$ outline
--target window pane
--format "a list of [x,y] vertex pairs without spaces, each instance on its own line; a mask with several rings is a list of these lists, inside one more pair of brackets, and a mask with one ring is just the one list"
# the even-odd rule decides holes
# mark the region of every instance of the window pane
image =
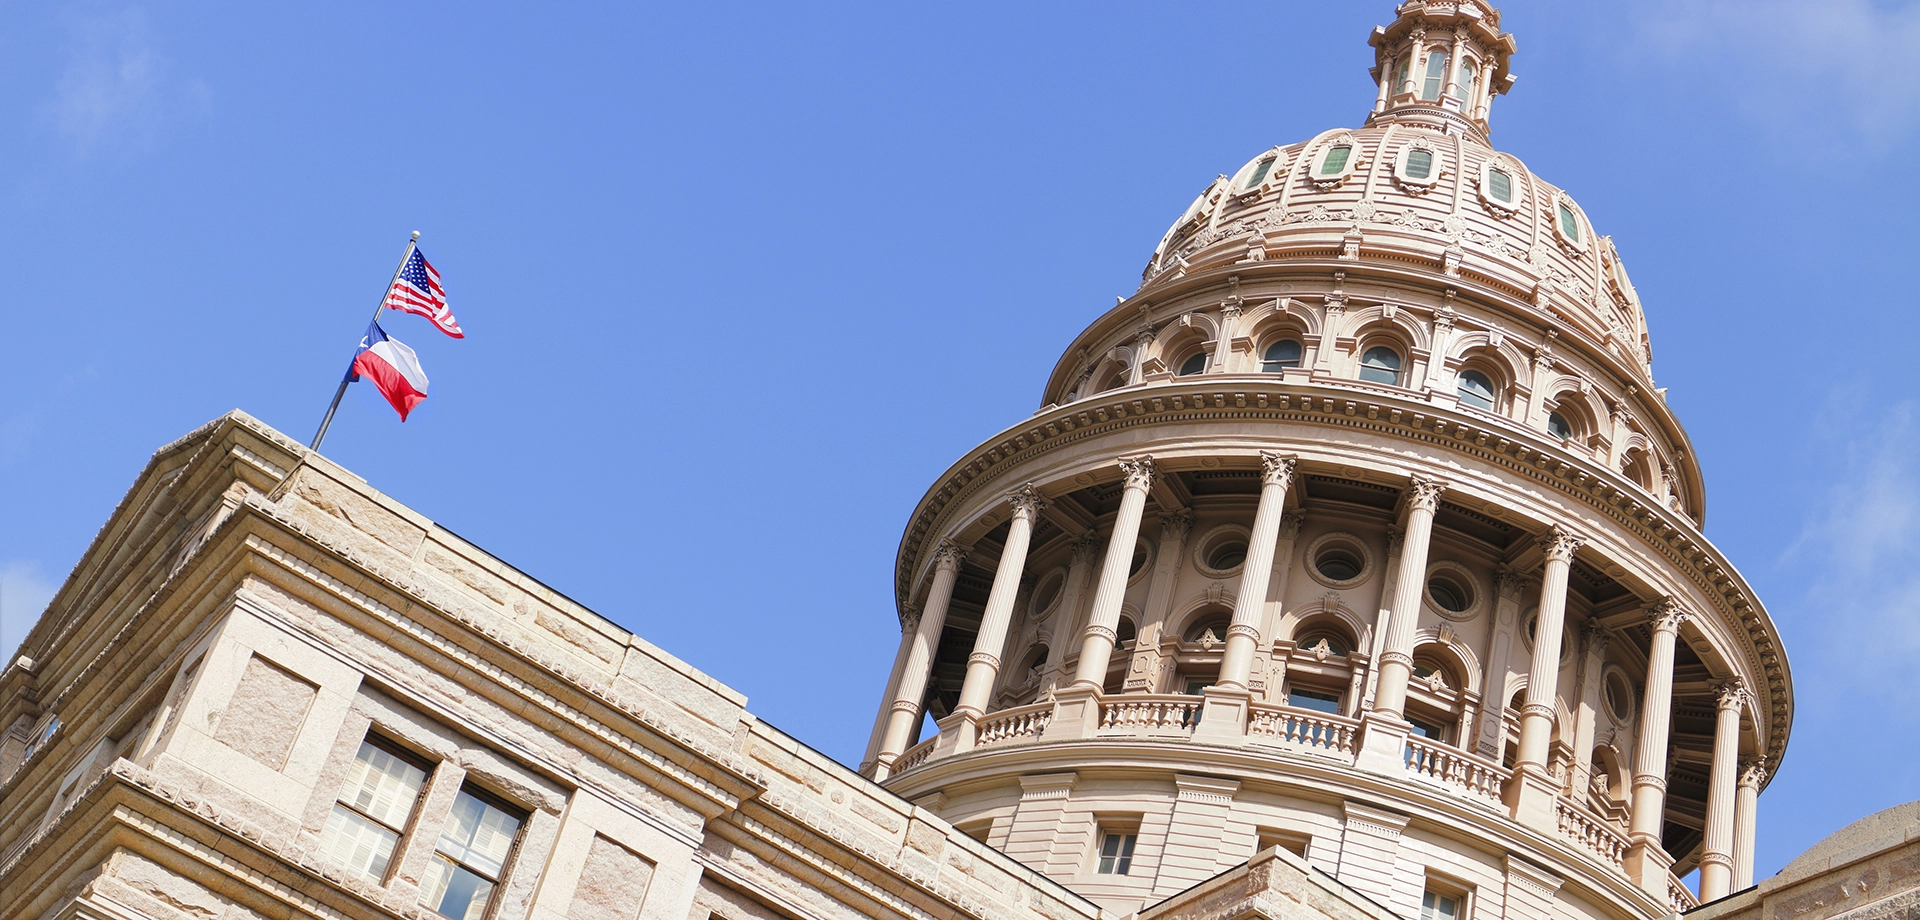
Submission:
[[1261,160],[1242,188],[1251,188],[1257,186],[1263,181],[1275,162],[1272,158]]
[[1206,368],[1208,356],[1204,352],[1185,359],[1178,372],[1178,376],[1187,376],[1202,373]]
[[1445,51],[1436,49],[1428,54],[1425,79],[1421,94],[1421,100],[1433,101],[1439,98],[1444,78],[1447,71],[1448,55]]
[[1303,348],[1300,342],[1289,340],[1283,340],[1269,347],[1263,357],[1263,371],[1276,372],[1286,368],[1297,368],[1301,364]]
[[323,859],[345,867],[376,884],[381,883],[399,835],[340,805],[335,804],[322,832],[321,853]]
[[402,829],[411,811],[425,777],[424,771],[363,740],[339,800],[393,829]]
[[1477,70],[1475,64],[1470,60],[1462,60],[1459,84],[1459,94],[1463,100],[1472,97],[1477,77]]
[[1431,152],[1419,149],[1409,151],[1405,173],[1408,177],[1414,179],[1426,179],[1432,174],[1433,156]]
[[1389,384],[1397,384],[1401,360],[1396,351],[1384,346],[1377,346],[1366,351],[1363,357],[1359,376],[1361,380]]
[[1489,191],[1492,198],[1503,203],[1510,203],[1512,199],[1512,181],[1510,175],[1502,170],[1495,169],[1489,171]]
[[1351,146],[1341,145],[1331,148],[1325,155],[1322,166],[1319,171],[1321,175],[1336,175],[1344,170],[1351,153]]
[[457,864],[443,856],[436,855],[430,862],[422,884],[422,903],[452,920],[480,920],[486,909],[494,885],[465,867]]
[[447,825],[440,838],[437,849],[442,853],[493,878],[497,879],[520,826],[520,819],[492,806],[463,790],[458,796]]
[[1491,382],[1485,375],[1477,371],[1469,370],[1460,375],[1458,386],[1458,397],[1462,402],[1484,410],[1494,410],[1494,394]]
[[1338,695],[1305,690],[1293,690],[1288,693],[1287,705],[1297,708],[1338,715],[1340,707]]
[[1123,837],[1120,855],[1116,867],[1116,874],[1124,875],[1129,873],[1131,860],[1138,835],[1128,834]]
[[1548,420],[1548,429],[1550,433],[1559,438],[1566,439],[1573,437],[1573,429],[1565,417],[1556,412],[1550,414]]
[[1568,238],[1576,242],[1580,240],[1578,223],[1572,210],[1566,204],[1560,204],[1558,208],[1561,230]]
[[1456,920],[1458,909],[1458,901],[1453,898],[1440,895],[1428,890],[1424,895],[1421,916],[1421,920]]

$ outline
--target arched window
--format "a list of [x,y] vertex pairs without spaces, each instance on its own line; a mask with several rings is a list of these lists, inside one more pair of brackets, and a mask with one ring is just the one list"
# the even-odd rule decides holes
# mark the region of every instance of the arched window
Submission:
[[1376,346],[1366,350],[1363,355],[1359,375],[1361,380],[1392,385],[1398,385],[1402,361],[1400,355],[1389,346]]
[[1493,384],[1487,375],[1477,370],[1468,369],[1458,376],[1457,395],[1461,403],[1488,411],[1493,411],[1495,407],[1495,392]]
[[1414,55],[1410,54],[1399,59],[1395,73],[1392,92],[1396,94],[1407,91],[1411,64]]
[[1463,59],[1460,68],[1460,75],[1458,87],[1458,97],[1464,101],[1470,101],[1474,93],[1477,77],[1477,67],[1472,59]]
[[1427,150],[1416,148],[1409,151],[1406,160],[1405,175],[1412,179],[1426,179],[1431,176],[1433,167],[1433,153]]
[[1278,373],[1290,368],[1298,368],[1302,365],[1303,347],[1300,342],[1289,339],[1276,342],[1267,348],[1262,358],[1262,372]]
[[1186,642],[1205,643],[1211,635],[1212,643],[1218,644],[1225,642],[1230,620],[1230,614],[1217,614],[1202,619],[1187,630],[1185,637]]
[[1177,376],[1188,376],[1202,373],[1206,370],[1209,356],[1206,352],[1199,352],[1185,359],[1178,369]]
[[1511,205],[1514,200],[1514,193],[1512,176],[1506,171],[1497,168],[1488,170],[1488,196],[1497,203]]
[[1548,415],[1547,426],[1548,431],[1555,436],[1564,440],[1574,438],[1575,432],[1572,425],[1566,417],[1558,412],[1553,412]]
[[1352,151],[1351,147],[1343,144],[1335,146],[1327,150],[1323,156],[1318,174],[1322,176],[1338,176],[1345,170]]
[[1116,647],[1124,649],[1131,648],[1137,637],[1137,632],[1131,619],[1122,617],[1116,627]]
[[1433,49],[1428,55],[1424,82],[1420,97],[1424,101],[1438,101],[1448,68],[1448,53],[1443,49]]

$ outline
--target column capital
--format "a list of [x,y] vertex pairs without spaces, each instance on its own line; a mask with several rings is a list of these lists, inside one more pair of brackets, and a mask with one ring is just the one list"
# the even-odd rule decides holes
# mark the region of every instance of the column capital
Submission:
[[1263,485],[1274,485],[1289,486],[1294,476],[1298,462],[1298,456],[1271,451],[1260,451],[1263,470]]
[[1767,757],[1763,756],[1743,761],[1740,766],[1738,784],[1743,787],[1750,787],[1756,789],[1764,785],[1770,773],[1770,768]]
[[1654,632],[1677,632],[1684,623],[1691,618],[1690,612],[1686,610],[1672,597],[1663,597],[1645,609],[1650,625]]
[[1027,483],[1007,495],[1008,502],[1012,505],[1015,518],[1025,516],[1031,521],[1047,503],[1032,483]]
[[1403,528],[1393,525],[1389,525],[1386,531],[1388,543],[1388,556],[1397,557],[1401,554],[1406,534]]
[[1096,531],[1090,530],[1072,542],[1070,547],[1074,564],[1080,564],[1092,561],[1097,554],[1100,546]]
[[1751,695],[1744,682],[1741,678],[1736,677],[1715,686],[1717,705],[1720,710],[1737,710],[1743,707],[1749,700]]
[[1278,532],[1278,539],[1285,540],[1293,540],[1297,538],[1304,524],[1306,517],[1305,511],[1295,510],[1286,513],[1282,516]]
[[1194,518],[1191,512],[1184,509],[1160,515],[1161,531],[1161,540],[1172,539],[1176,545],[1183,545],[1189,536],[1194,523]]
[[1585,541],[1584,537],[1561,525],[1556,524],[1549,528],[1548,532],[1540,538],[1539,543],[1549,561],[1571,562],[1575,552]]
[[1431,512],[1436,510],[1440,497],[1450,484],[1445,480],[1416,474],[1412,476],[1406,495],[1411,509]]
[[1514,601],[1518,601],[1532,579],[1503,564],[1496,569],[1495,578],[1495,587],[1497,595]]
[[933,557],[933,563],[936,570],[942,569],[956,571],[966,555],[959,545],[950,540],[943,539],[935,550]]
[[1119,459],[1118,464],[1125,477],[1125,488],[1145,491],[1151,487],[1156,474],[1152,457],[1147,455]]
[[922,606],[910,603],[902,606],[902,633],[908,633],[916,631],[922,615]]
[[1611,641],[1611,635],[1597,619],[1588,619],[1583,625],[1581,632],[1582,645],[1588,654],[1599,656],[1604,654]]

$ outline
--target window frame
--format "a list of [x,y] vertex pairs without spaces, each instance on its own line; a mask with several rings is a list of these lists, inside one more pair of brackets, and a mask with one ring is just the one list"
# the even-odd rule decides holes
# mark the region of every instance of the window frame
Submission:
[[[1440,149],[1425,138],[1416,138],[1401,146],[1395,155],[1393,173],[1396,183],[1410,194],[1421,195],[1433,190],[1446,172]],[[1428,174],[1423,178],[1413,177],[1408,170],[1412,156],[1417,151],[1426,153],[1432,158]]]
[[[1478,170],[1477,195],[1489,212],[1499,219],[1511,219],[1522,209],[1525,192],[1523,184],[1523,172],[1512,163],[1502,158],[1494,157],[1483,162]],[[1495,170],[1507,175],[1512,195],[1509,200],[1503,201],[1494,196],[1492,188],[1492,174]]]
[[[1557,192],[1549,204],[1548,219],[1554,230],[1555,236],[1565,248],[1576,253],[1584,253],[1588,246],[1588,241],[1593,235],[1592,229],[1583,212],[1565,192]],[[1570,216],[1575,233],[1569,234],[1564,225]]]
[[[1290,164],[1283,148],[1276,146],[1252,159],[1234,175],[1230,192],[1243,201],[1260,196],[1273,189],[1277,183],[1279,177],[1284,176]],[[1262,162],[1267,164],[1266,171],[1254,176]]]
[[[1297,370],[1305,367],[1306,348],[1301,336],[1289,332],[1277,335],[1265,344],[1260,353],[1261,372],[1271,374],[1283,374],[1288,370]],[[1298,349],[1298,353],[1290,366],[1283,366],[1277,369],[1270,367],[1271,364],[1283,363],[1269,360],[1268,355],[1275,349],[1290,343]]]
[[[495,897],[508,883],[531,823],[533,810],[490,791],[468,777],[461,783],[458,793],[470,796],[483,805],[503,812],[517,820],[517,826],[507,847],[496,876],[489,878],[476,867],[460,861],[442,851],[440,842],[454,818],[451,808],[427,856],[429,864],[434,860],[443,858],[457,868],[466,870],[488,881],[490,886],[480,917],[485,918],[491,916],[496,906]],[[424,872],[420,889],[420,907],[451,920],[464,920],[440,912],[439,907],[426,903],[427,883]],[[442,889],[440,897],[445,898],[446,889]]]
[[[1212,367],[1212,353],[1203,346],[1197,350],[1183,355],[1175,365],[1174,378],[1196,377],[1205,375]],[[1197,359],[1202,363],[1198,370],[1186,371],[1187,366]]]
[[[398,859],[408,842],[418,829],[424,802],[439,763],[380,733],[376,728],[370,728],[363,736],[348,764],[349,772],[358,761],[361,748],[370,747],[420,771],[422,776],[400,827],[395,827],[342,797],[348,792],[347,779],[343,778],[332,799],[329,816],[334,808],[340,808],[394,834],[394,841],[385,858],[386,862],[374,884],[386,885],[397,870]],[[320,836],[322,853],[327,850],[327,833],[324,825]],[[358,877],[367,878],[354,867],[341,865]]]
[[[1422,73],[1418,79],[1417,100],[1421,102],[1438,104],[1445,96],[1448,85],[1451,81],[1452,71],[1451,49],[1443,45],[1426,48],[1422,62]],[[1428,88],[1430,83],[1434,84],[1431,97]],[[1436,54],[1438,58],[1438,72],[1436,73]]]
[[[1123,816],[1096,816],[1095,832],[1091,846],[1090,875],[1131,877],[1131,868],[1138,855],[1138,839],[1140,831],[1140,819],[1137,815]],[[1109,839],[1114,842],[1113,853],[1107,853]]]
[[[1341,134],[1320,143],[1306,163],[1307,180],[1323,191],[1337,187],[1353,176],[1363,160],[1362,152],[1358,141],[1352,134]],[[1325,163],[1333,150],[1343,146],[1348,148],[1348,154],[1342,168],[1332,173],[1324,172]]]
[[[1502,386],[1497,378],[1480,367],[1470,366],[1460,369],[1455,375],[1454,397],[1458,404],[1480,411],[1499,414],[1502,395]],[[1463,394],[1466,390],[1467,380],[1469,374],[1475,375],[1485,381],[1487,391],[1485,395],[1474,393],[1475,397],[1487,399],[1487,405],[1483,406],[1467,400]]]
[[[1408,356],[1411,351],[1398,341],[1381,336],[1376,336],[1363,341],[1357,351],[1359,355],[1355,365],[1355,379],[1365,382],[1405,389],[1405,380],[1410,370],[1411,360]],[[1392,353],[1398,366],[1392,369],[1395,378],[1391,381],[1370,379],[1364,375],[1370,370],[1385,370],[1367,364],[1368,356],[1381,349]]]

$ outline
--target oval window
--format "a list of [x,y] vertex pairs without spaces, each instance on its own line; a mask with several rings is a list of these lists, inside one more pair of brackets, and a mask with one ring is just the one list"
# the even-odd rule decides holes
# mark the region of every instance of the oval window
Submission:
[[1434,605],[1450,613],[1463,613],[1473,608],[1474,598],[1471,589],[1462,584],[1455,578],[1442,574],[1431,577],[1427,585],[1428,595]]
[[1357,554],[1344,547],[1330,547],[1319,554],[1314,563],[1316,570],[1323,576],[1332,581],[1341,582],[1351,581],[1359,576],[1363,570],[1363,563]]
[[1361,380],[1392,385],[1398,383],[1401,359],[1397,352],[1386,346],[1376,346],[1369,349],[1363,354],[1359,376]]
[[1513,181],[1511,175],[1503,170],[1491,168],[1488,172],[1488,194],[1494,201],[1510,205],[1513,201]]
[[1129,576],[1137,575],[1145,566],[1149,557],[1148,547],[1142,542],[1137,544],[1129,566]]
[[1337,175],[1344,171],[1350,157],[1352,149],[1349,145],[1338,145],[1327,150],[1323,156],[1318,175],[1329,176]]
[[1247,544],[1237,541],[1226,541],[1212,548],[1207,558],[1208,567],[1218,571],[1231,570],[1241,565],[1245,560],[1247,553]]
[[1609,711],[1615,720],[1623,723],[1631,721],[1636,703],[1635,692],[1627,678],[1618,671],[1608,673],[1605,683],[1605,700]]
[[1408,154],[1406,161],[1405,174],[1407,178],[1424,180],[1431,177],[1433,169],[1433,154],[1429,151],[1421,149],[1412,149]]
[[1562,233],[1571,241],[1577,244],[1580,240],[1580,232],[1578,222],[1573,210],[1564,202],[1557,205],[1560,228]]
[[1178,376],[1188,376],[1202,373],[1206,370],[1208,355],[1204,352],[1200,352],[1187,358],[1181,365],[1177,373]]
[[1292,340],[1282,340],[1268,347],[1263,356],[1262,363],[1262,372],[1277,373],[1289,368],[1300,368],[1304,349],[1300,342]]
[[1573,427],[1563,415],[1557,412],[1552,412],[1549,416],[1547,422],[1548,431],[1555,436],[1564,440],[1574,438],[1574,432]]
[[1494,411],[1495,395],[1493,384],[1487,375],[1477,370],[1467,370],[1458,377],[1457,398],[1464,404],[1487,411]]
[[1275,163],[1275,158],[1270,158],[1260,160],[1241,188],[1246,189],[1251,189],[1262,183]]

